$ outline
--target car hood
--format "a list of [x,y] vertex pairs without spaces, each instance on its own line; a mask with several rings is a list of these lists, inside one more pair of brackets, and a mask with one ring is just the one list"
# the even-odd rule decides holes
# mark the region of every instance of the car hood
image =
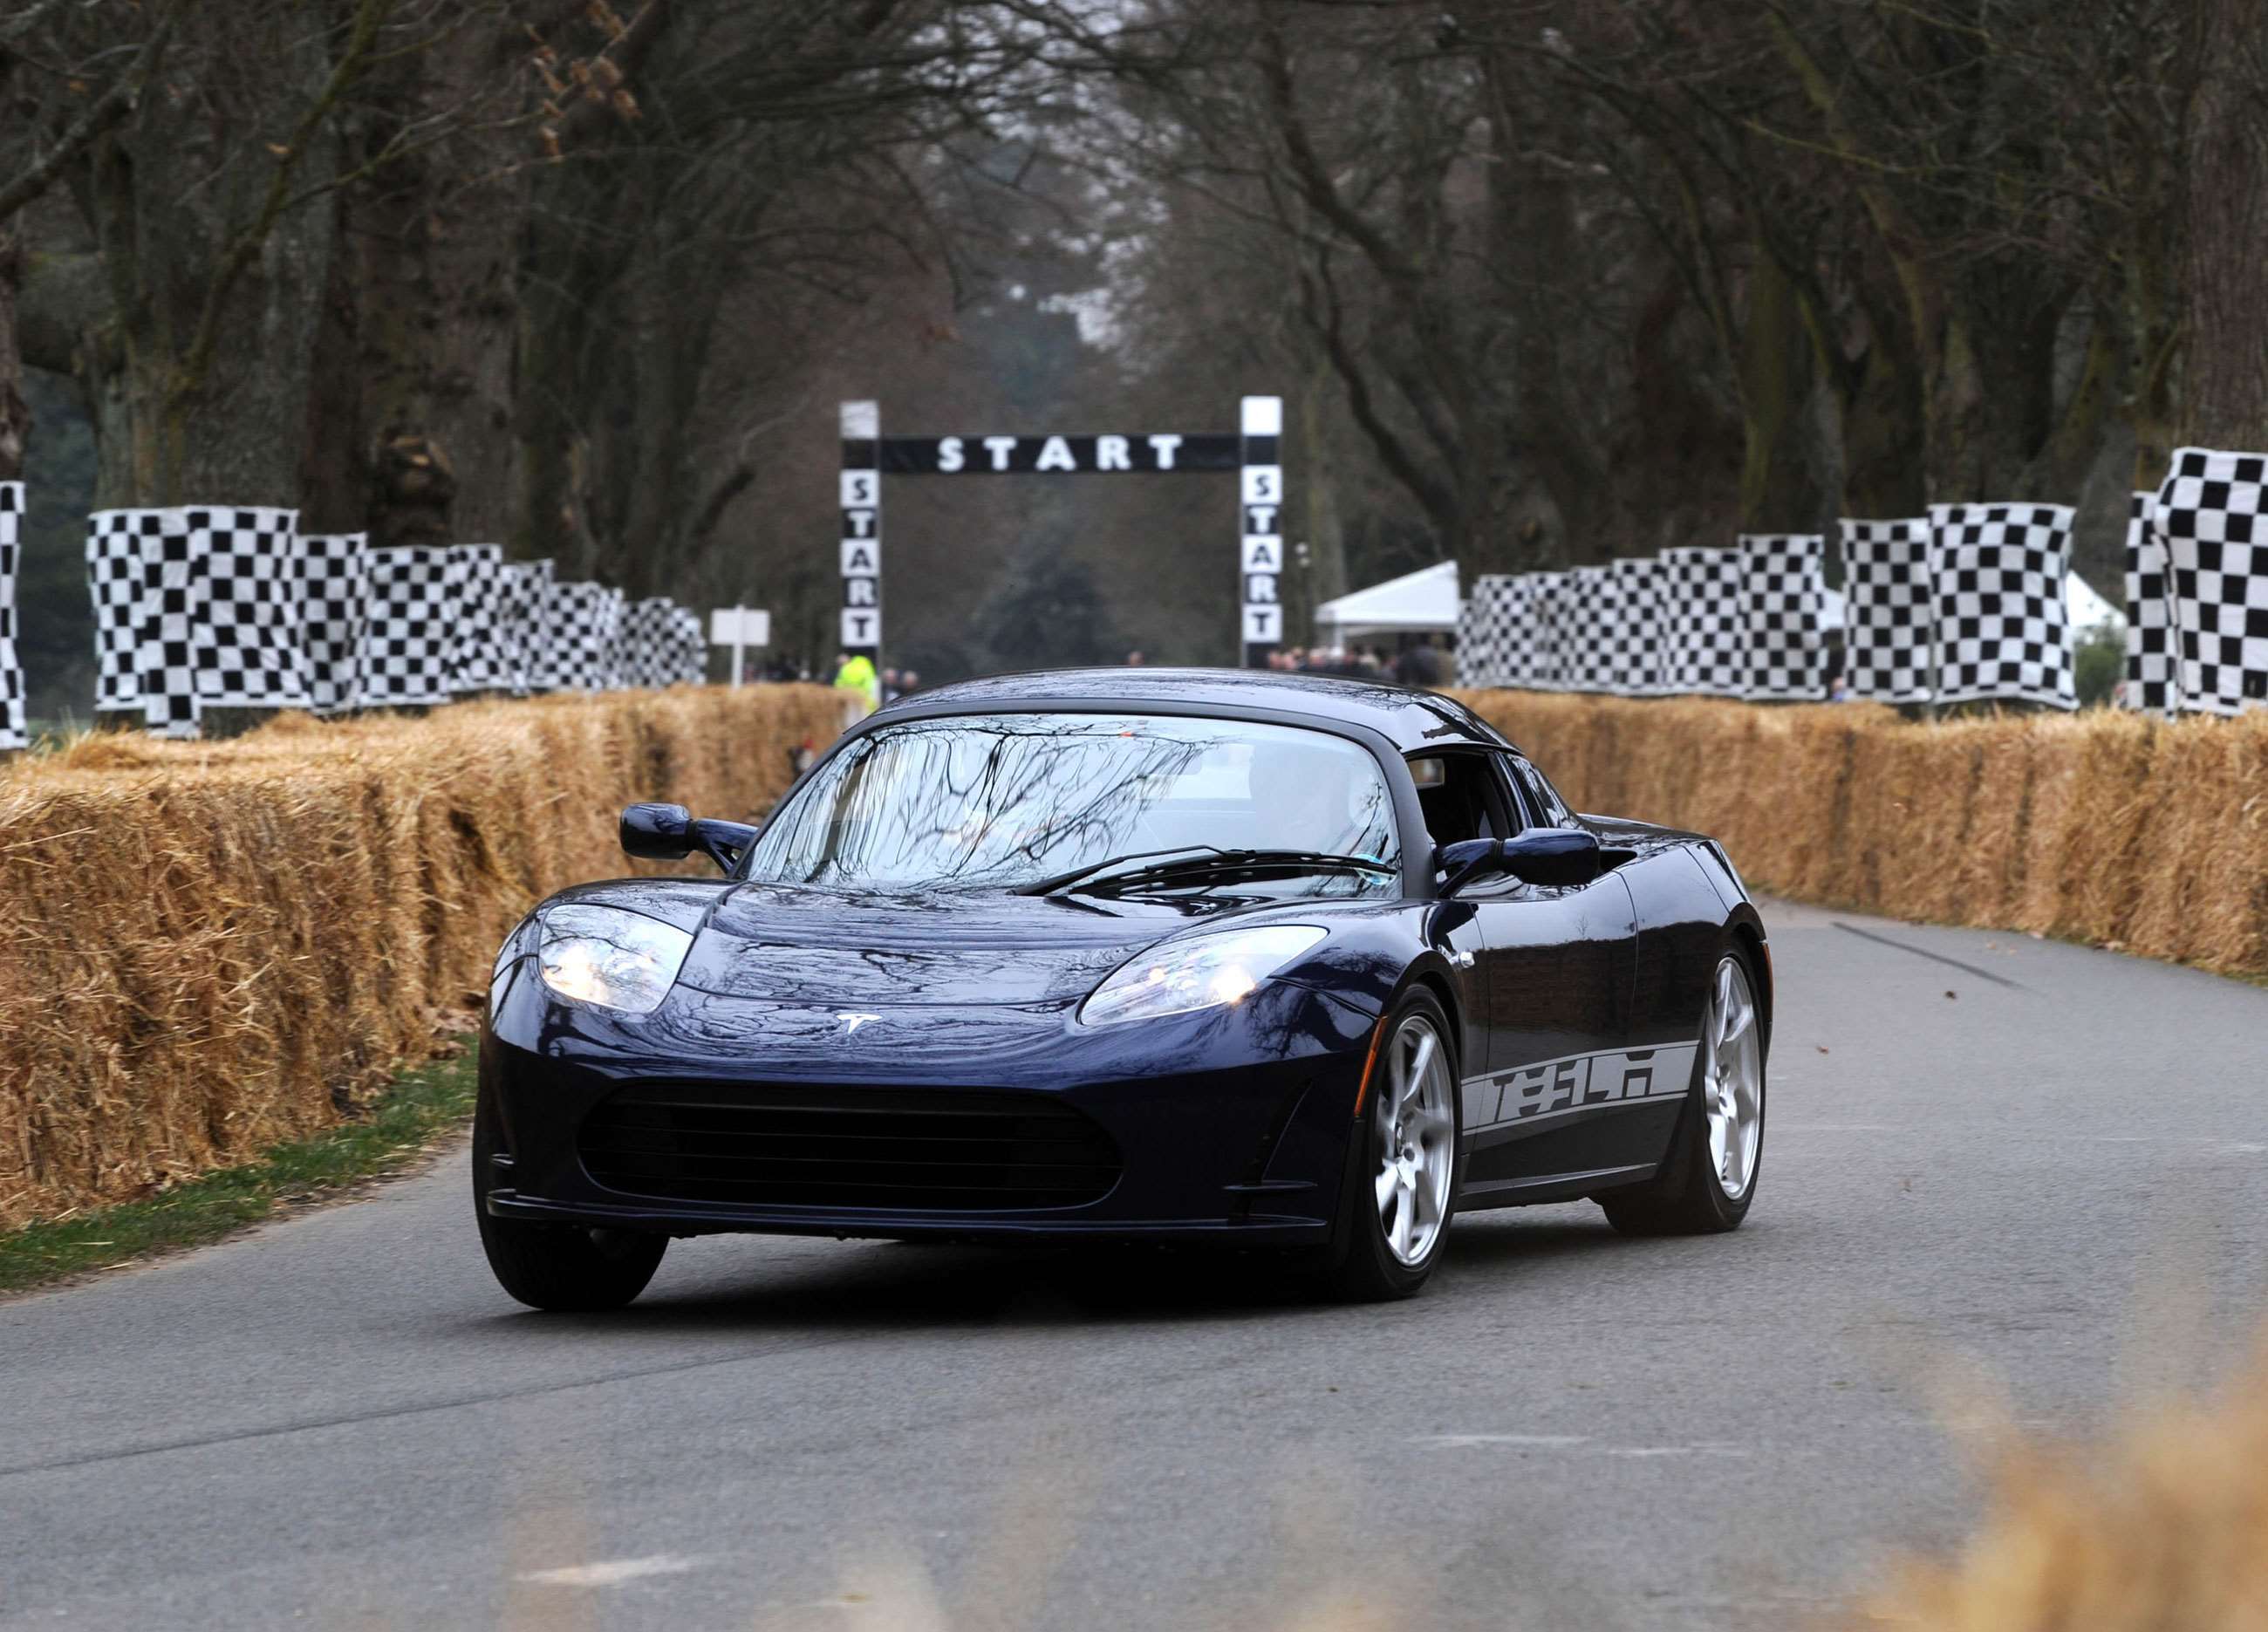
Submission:
[[732,886],[705,916],[678,983],[712,994],[792,1004],[845,1008],[937,1004],[1058,1004],[1079,1001],[1124,959],[1198,918],[1240,916],[1255,908],[1285,903],[1223,896],[1171,901],[947,893],[893,896],[750,882]]

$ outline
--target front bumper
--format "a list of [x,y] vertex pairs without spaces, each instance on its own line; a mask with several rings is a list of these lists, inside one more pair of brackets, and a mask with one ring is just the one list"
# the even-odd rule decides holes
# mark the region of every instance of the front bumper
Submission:
[[[887,1006],[850,1033],[838,1014],[678,989],[653,1015],[634,1018],[556,999],[524,962],[498,981],[480,1057],[482,1107],[497,1147],[482,1180],[487,1212],[500,1219],[662,1231],[674,1234],[754,1232],[827,1236],[1068,1241],[1174,1240],[1245,1246],[1313,1245],[1328,1239],[1341,1195],[1357,1088],[1375,1018],[1336,996],[1277,982],[1235,1008],[1096,1029],[1078,1025],[1073,1006]],[[801,1084],[840,1096],[917,1090],[941,1102],[968,1091],[1040,1097],[1071,1106],[1109,1136],[1120,1166],[1107,1192],[1080,1205],[1008,1209],[768,1204],[629,1192],[593,1179],[578,1140],[598,1107],[654,1092],[662,1084],[725,1106]]]

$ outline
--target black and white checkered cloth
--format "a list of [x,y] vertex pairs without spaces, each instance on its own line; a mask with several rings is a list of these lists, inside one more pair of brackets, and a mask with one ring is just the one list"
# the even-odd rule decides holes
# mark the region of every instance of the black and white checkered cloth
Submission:
[[1528,658],[1532,689],[1549,691],[1574,690],[1578,666],[1572,651],[1576,621],[1573,587],[1567,571],[1550,571],[1534,575],[1531,603],[1534,622]]
[[449,663],[454,619],[451,592],[452,562],[449,547],[418,545],[368,549],[366,616],[362,650],[361,686],[364,707],[439,704],[450,701]]
[[347,712],[363,705],[362,668],[369,601],[369,567],[366,533],[301,536],[298,559],[302,648],[307,668],[310,706],[316,714],[328,716]]
[[2153,509],[2153,529],[2161,540],[2171,584],[2178,658],[2176,685],[2182,709],[2228,716],[2268,706],[2268,455],[2186,447],[2177,450]]
[[1743,653],[1746,644],[1742,602],[1742,559],[1738,549],[1690,546],[1667,548],[1660,554],[1665,574],[1666,627],[1665,690],[1674,694],[1737,697],[1745,692]]
[[518,676],[513,690],[521,695],[556,688],[549,621],[549,604],[556,572],[555,562],[549,559],[504,562],[498,629],[514,656]]
[[672,602],[665,643],[665,684],[698,686],[706,683],[708,670],[708,644],[704,623],[698,613]]
[[2133,492],[2131,496],[2124,575],[2127,623],[2124,681],[2119,701],[2124,709],[2165,716],[2177,709],[2178,651],[2176,636],[2176,617],[2164,536],[2154,522],[2154,492]]
[[510,691],[519,684],[518,641],[509,636],[503,613],[504,568],[501,547],[496,543],[449,546],[449,589],[455,606],[448,652],[448,685],[453,694]]
[[1560,650],[1567,689],[1601,694],[1614,689],[1617,678],[1615,664],[1616,632],[1621,617],[1618,584],[1610,565],[1575,567],[1564,575],[1561,605]]
[[1934,636],[1938,702],[2024,701],[2067,709],[2076,708],[2073,642],[2065,608],[2073,512],[2069,507],[2019,504],[1932,505],[1936,610]]
[[1931,523],[1927,518],[1840,521],[1846,609],[1845,644],[1847,682],[1852,698],[1893,703],[1926,702],[1933,695],[1933,635],[1935,622]]
[[1758,701],[1808,701],[1826,696],[1824,539],[1820,535],[1742,535],[1740,540],[1742,621],[1745,643],[1743,696]]
[[133,600],[135,638],[133,652],[134,693],[147,727],[169,737],[193,738],[200,733],[202,716],[195,658],[199,621],[200,576],[193,544],[190,508],[178,507],[122,511],[132,534],[137,572]]
[[1617,605],[1617,620],[1609,644],[1610,688],[1619,695],[1632,696],[1660,695],[1668,691],[1668,622],[1671,592],[1667,571],[1658,556],[1619,557],[1611,563]]
[[21,518],[25,510],[26,485],[19,482],[0,482],[0,751],[28,747],[25,682],[18,654],[16,594],[20,562]]
[[1530,659],[1534,632],[1532,624],[1521,613],[1532,597],[1532,579],[1509,575],[1481,575],[1475,579],[1470,595],[1462,606],[1456,657],[1459,682],[1466,687],[1496,688],[1521,685]]
[[667,614],[672,604],[666,598],[649,598],[626,603],[622,609],[618,641],[618,665],[622,684],[634,689],[658,689],[666,686],[663,645],[667,628]]
[[302,645],[297,511],[269,507],[199,507],[186,511],[194,576],[192,654],[200,708],[306,709],[311,702]]
[[547,599],[546,629],[550,646],[547,672],[553,689],[586,692],[609,688],[615,684],[615,667],[622,600],[621,594],[594,582],[553,582]]
[[153,529],[160,526],[158,511],[122,510],[93,512],[89,518],[85,547],[87,579],[94,613],[97,666],[96,709],[99,712],[140,712],[136,656],[143,577],[140,537],[144,526]]

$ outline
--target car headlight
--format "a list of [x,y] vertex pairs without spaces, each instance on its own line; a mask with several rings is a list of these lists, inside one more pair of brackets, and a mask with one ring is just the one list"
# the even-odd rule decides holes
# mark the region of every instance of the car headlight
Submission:
[[1273,974],[1326,938],[1326,930],[1308,925],[1271,925],[1244,930],[1228,930],[1171,942],[1132,959],[1105,979],[1086,999],[1079,1014],[1082,1023],[1096,1026],[1157,1018],[1239,1003]]
[[541,978],[552,991],[569,998],[634,1014],[648,1013],[659,1006],[669,991],[692,945],[693,936],[669,924],[622,909],[595,905],[568,905],[549,910],[541,916]]

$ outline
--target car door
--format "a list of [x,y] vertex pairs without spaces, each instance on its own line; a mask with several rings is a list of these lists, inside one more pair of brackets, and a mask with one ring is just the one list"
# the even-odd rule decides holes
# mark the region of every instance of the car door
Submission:
[[[1464,893],[1476,907],[1486,967],[1488,1075],[1467,1083],[1462,1101],[1468,1154],[1463,1206],[1504,1205],[1582,1193],[1587,1186],[1660,1158],[1656,1128],[1672,1091],[1656,1080],[1653,1050],[1631,1048],[1638,933],[1633,896],[1617,865],[1581,885],[1550,887],[1500,878]],[[1491,756],[1513,810],[1528,826],[1581,826],[1545,781],[1514,754]]]

